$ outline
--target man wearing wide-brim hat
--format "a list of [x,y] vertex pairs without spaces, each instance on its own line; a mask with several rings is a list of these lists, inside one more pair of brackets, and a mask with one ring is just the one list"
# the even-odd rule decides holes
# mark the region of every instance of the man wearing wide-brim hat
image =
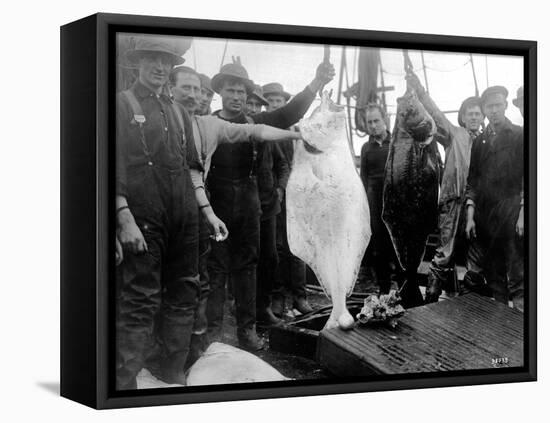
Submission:
[[247,96],[246,105],[246,115],[252,115],[260,113],[262,111],[262,107],[269,105],[268,101],[264,98],[262,89],[260,85],[256,84],[255,83],[253,92]]
[[276,82],[272,82],[262,86],[263,93],[265,97],[274,110],[283,106],[287,103],[291,96],[291,94],[285,91],[281,83]]
[[[219,145],[212,157],[210,171],[208,175],[207,184],[210,189],[212,207],[221,220],[225,222],[231,235],[225,242],[213,243],[209,263],[211,291],[207,309],[209,332],[213,340],[220,339],[223,321],[226,281],[231,277],[236,306],[237,332],[240,347],[252,350],[262,349],[262,343],[256,332],[256,274],[259,254],[261,205],[258,191],[257,172],[260,166],[259,159],[264,154],[258,150],[263,144],[241,142],[229,145]],[[271,113],[265,112],[247,117],[244,112],[247,98],[254,90],[254,85],[245,68],[239,63],[223,65],[218,74],[212,78],[212,88],[222,97],[222,110],[213,113],[219,118],[234,123],[261,123],[284,129],[294,124],[304,115],[313,101],[317,92],[335,76],[334,67],[329,63],[323,63],[317,67],[315,79],[285,107]]]
[[[285,287],[291,295],[291,306],[303,314],[313,311],[307,300],[306,285],[306,266],[304,262],[292,254],[288,246],[286,223],[286,210],[284,198],[286,184],[277,183],[276,188],[280,196],[281,209],[276,218],[275,228],[271,230],[275,237],[275,248],[278,258],[278,270],[271,286],[271,310],[276,317],[282,318],[285,308]],[[274,82],[263,85],[262,89],[268,103],[267,111],[272,112],[285,106],[292,95],[285,91],[282,84]],[[260,279],[267,280],[271,271],[269,263],[264,252],[271,249],[264,246],[268,243],[264,240],[270,237],[264,237],[261,241],[259,269]],[[293,158],[295,142],[286,142],[278,145],[291,170]],[[265,212],[261,217],[262,233],[266,233],[270,223],[264,216],[270,216]],[[267,189],[272,191],[273,187],[259,181],[260,197]],[[258,298],[258,304],[267,301],[265,294],[260,290]]]
[[175,66],[183,64],[185,60],[182,56],[191,47],[191,39],[184,37],[174,37],[144,34],[136,36],[134,48],[126,52],[125,59],[129,65],[139,66],[139,60],[148,55],[159,55],[163,56]]
[[[195,148],[186,148],[194,145],[193,133],[189,117],[185,110],[173,101],[166,86],[171,69],[185,60],[181,57],[190,46],[191,41],[187,38],[144,35],[137,37],[134,49],[126,53],[126,60],[138,69],[138,78],[131,88],[118,94],[116,113],[116,210],[117,238],[122,246],[122,260],[117,273],[116,334],[116,387],[120,390],[137,388],[136,376],[143,367],[155,339],[160,339],[162,346],[155,375],[167,383],[185,384],[184,368],[187,358],[198,298],[198,234],[197,205],[188,168],[200,168]],[[159,334],[153,335],[154,328],[161,328]]]
[[523,128],[513,124],[506,116],[508,90],[502,86],[493,86],[486,89],[481,97],[483,111],[489,121],[487,129],[474,140],[471,152],[471,162],[467,181],[466,198],[467,213],[466,234],[477,251],[483,255],[483,271],[489,288],[497,301],[507,304],[510,299],[515,307],[522,312],[524,307],[523,216],[523,180],[524,174],[523,145]]

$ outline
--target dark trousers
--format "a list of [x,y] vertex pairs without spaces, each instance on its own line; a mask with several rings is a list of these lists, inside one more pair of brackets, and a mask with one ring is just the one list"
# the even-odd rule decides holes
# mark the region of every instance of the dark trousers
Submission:
[[439,229],[439,244],[430,265],[428,276],[428,284],[426,290],[426,302],[433,302],[437,301],[442,292],[443,288],[449,291],[457,291],[457,286],[448,282],[455,281],[455,248],[457,244],[457,238],[464,229],[463,218],[463,199],[457,198],[446,201],[446,202],[440,205],[438,225]]
[[211,251],[210,230],[203,215],[199,211],[199,256],[198,261],[200,285],[200,295],[198,301],[198,307],[196,308],[190,352],[186,367],[190,367],[202,354],[208,346],[207,333],[208,324],[206,312],[207,304],[210,291],[210,280],[208,270],[208,258]]
[[367,189],[367,194],[370,212],[370,223],[372,232],[370,241],[361,264],[364,269],[368,267],[372,268],[374,282],[381,294],[387,294],[391,287],[392,277],[397,278],[396,274],[398,267],[396,254],[387,228],[381,217],[382,213],[382,199],[383,185],[382,181],[369,181]]
[[[520,208],[520,195],[516,194],[490,203],[484,202],[485,198],[480,196],[477,202],[474,216],[477,236],[473,244],[472,250],[477,258],[490,290],[497,301],[507,303],[511,299],[515,307],[523,312],[524,298],[524,252],[523,239],[518,237],[515,230]],[[469,274],[464,282],[470,282]],[[469,258],[474,254],[469,252]]]
[[272,292],[274,296],[283,296],[285,288],[289,290],[294,298],[306,297],[306,266],[304,262],[290,252],[288,243],[286,217],[286,207],[284,201],[281,206],[281,211],[276,218],[276,243],[279,260],[279,264],[277,267],[276,277],[274,281],[274,286]]
[[276,272],[279,262],[276,239],[277,229],[277,214],[260,222],[260,251],[258,268],[257,289],[257,305],[258,309],[264,309],[270,306],[272,289],[274,289]]
[[215,336],[221,332],[223,321],[223,309],[225,298],[225,288],[227,280],[231,277],[233,294],[235,299],[238,332],[253,328],[256,322],[256,273],[258,260],[260,237],[260,206],[256,178],[252,177],[236,180],[230,180],[216,177],[211,173],[208,179],[208,185],[211,197],[211,204],[216,214],[227,226],[229,233],[228,239],[222,242],[211,242],[212,250],[208,260],[208,267],[211,289],[207,306],[208,327],[209,332]]
[[[128,201],[131,212],[147,243],[148,252],[137,255],[125,251],[124,260],[118,268],[116,310],[116,366],[117,389],[131,389],[136,387],[136,375],[141,370],[148,355],[154,346],[161,350],[161,369],[170,381],[178,380],[183,371],[189,350],[190,341],[199,294],[198,259],[198,233],[197,206],[188,170],[168,171],[150,165],[128,171]],[[161,344],[156,346],[156,340]]]
[[[508,304],[508,300],[512,300],[514,307],[522,311],[524,307],[524,254],[523,239],[519,239],[514,234],[512,236],[493,240],[487,243],[482,239],[477,239],[472,242],[468,252],[468,271],[464,278],[465,289],[487,295],[492,295],[497,301]],[[487,285],[483,282],[484,275]]]

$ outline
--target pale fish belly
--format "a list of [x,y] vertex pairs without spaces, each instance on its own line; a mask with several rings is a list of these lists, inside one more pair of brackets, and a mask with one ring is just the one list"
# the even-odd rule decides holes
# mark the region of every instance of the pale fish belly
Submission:
[[202,357],[197,360],[189,370],[187,377],[187,386],[192,386],[222,384],[239,383],[275,381],[280,381],[289,380],[267,363],[256,356],[252,354],[226,344],[214,342],[210,345],[205,352]]
[[345,137],[336,143],[339,147],[320,154],[311,154],[305,150],[302,143],[298,144],[294,157],[293,168],[287,187],[287,194],[286,198],[288,239],[291,252],[310,266],[333,305],[332,313],[325,327],[329,328],[336,327],[348,328],[353,319],[346,308],[346,297],[352,292],[363,256],[371,236],[369,209],[366,194],[351,157],[344,133],[339,135]]

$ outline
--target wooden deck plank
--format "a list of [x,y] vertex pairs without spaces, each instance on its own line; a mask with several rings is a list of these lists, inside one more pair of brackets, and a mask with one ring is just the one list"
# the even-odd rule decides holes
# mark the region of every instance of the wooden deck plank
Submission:
[[473,294],[463,296],[408,310],[395,329],[383,326],[375,327],[357,327],[350,331],[343,331],[339,329],[321,331],[318,348],[318,359],[320,364],[336,375],[346,376],[380,374],[393,374],[493,368],[493,359],[506,358],[508,362],[499,365],[509,367],[523,366],[523,315],[519,312],[485,297]]

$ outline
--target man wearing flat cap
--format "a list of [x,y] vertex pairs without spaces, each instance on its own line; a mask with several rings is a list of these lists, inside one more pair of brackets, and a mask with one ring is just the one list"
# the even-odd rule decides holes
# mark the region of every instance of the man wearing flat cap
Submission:
[[498,301],[507,304],[510,299],[514,307],[523,312],[524,305],[523,254],[523,198],[522,200],[524,167],[523,152],[523,129],[511,123],[506,116],[508,90],[502,86],[493,86],[486,89],[481,96],[483,111],[489,121],[487,129],[475,139],[472,147],[470,168],[467,182],[466,197],[467,212],[466,235],[480,254],[483,272],[493,296]]
[[211,108],[210,108],[214,93],[211,86],[211,79],[207,75],[198,73],[198,76],[200,81],[202,98],[199,104],[199,108],[196,115],[211,115]]
[[[262,349],[262,343],[256,332],[256,275],[259,251],[261,206],[258,191],[257,179],[258,165],[258,150],[256,142],[219,145],[212,157],[207,183],[211,196],[211,203],[215,213],[227,224],[230,235],[226,241],[213,244],[209,262],[211,289],[207,310],[209,330],[212,339],[219,339],[222,327],[226,280],[231,277],[236,305],[237,333],[240,346],[250,350]],[[249,78],[246,70],[239,62],[223,65],[218,74],[212,78],[212,87],[222,98],[222,110],[215,113],[218,118],[235,123],[261,123],[280,128],[288,128],[299,120],[305,113],[315,98],[316,92],[334,77],[334,67],[328,63],[323,63],[317,68],[316,75],[312,82],[285,107],[269,113],[265,112],[247,117],[244,112],[247,96],[254,92],[254,83]]]
[[198,264],[198,228],[197,205],[189,172],[190,167],[200,167],[195,148],[187,148],[194,143],[189,116],[182,107],[173,101],[166,86],[171,69],[185,60],[181,56],[190,48],[191,40],[181,37],[144,35],[137,37],[134,49],[127,52],[126,59],[138,69],[138,79],[129,89],[118,94],[116,113],[116,211],[117,237],[122,247],[122,261],[118,268],[117,281],[116,325],[116,389],[136,389],[136,377],[153,351],[158,359],[154,374],[167,383],[185,384],[184,367],[188,355],[199,291]]
[[524,87],[522,86],[520,87],[519,87],[517,91],[516,98],[512,101],[514,105],[518,108],[523,118],[524,116]]

